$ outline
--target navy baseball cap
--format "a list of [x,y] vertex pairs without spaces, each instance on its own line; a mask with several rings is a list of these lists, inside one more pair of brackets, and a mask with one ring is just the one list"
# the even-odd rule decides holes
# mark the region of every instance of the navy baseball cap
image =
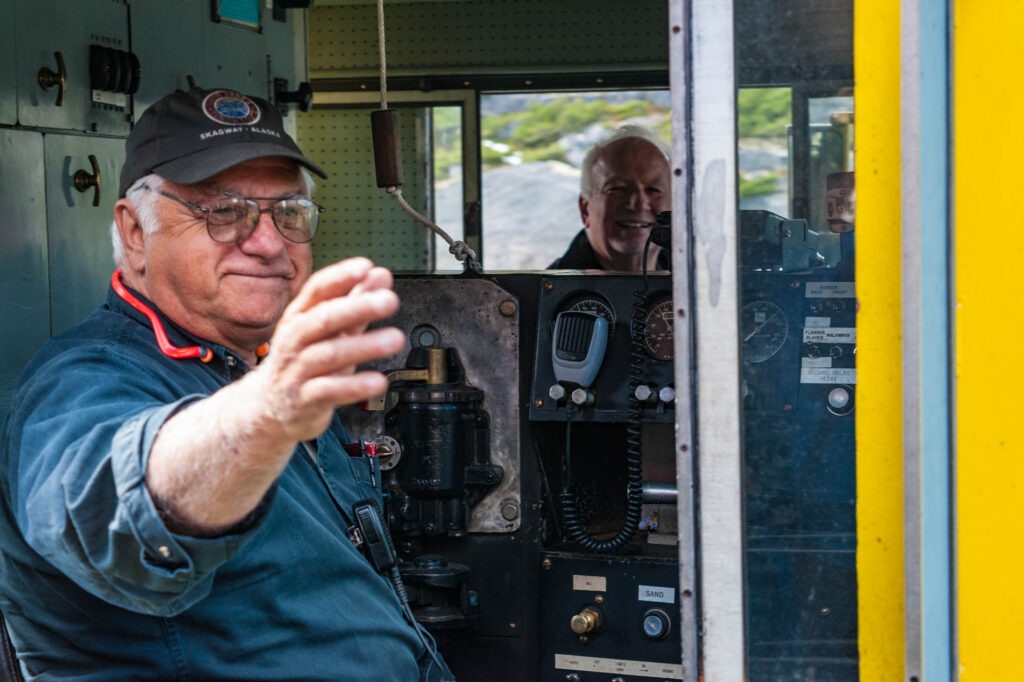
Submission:
[[281,115],[277,108],[265,99],[226,89],[207,89],[193,88],[188,91],[178,90],[158,101],[145,110],[126,140],[126,160],[121,172],[119,196],[124,197],[128,189],[139,179],[150,173],[155,173],[175,183],[188,184],[199,182],[233,166],[252,159],[274,156],[290,158],[322,178],[328,177],[324,171],[307,159],[284,129]]

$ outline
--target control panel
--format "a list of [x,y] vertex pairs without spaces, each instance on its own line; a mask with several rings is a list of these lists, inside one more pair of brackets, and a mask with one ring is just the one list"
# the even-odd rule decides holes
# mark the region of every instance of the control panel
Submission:
[[529,417],[534,421],[566,421],[570,412],[574,420],[592,422],[626,422],[630,417],[630,404],[635,399],[643,421],[673,422],[675,394],[673,362],[674,320],[670,279],[665,276],[645,278],[635,276],[599,275],[543,278],[538,298],[538,331]]
[[677,561],[666,558],[642,557],[581,557],[571,553],[545,552],[541,564],[541,600],[552,606],[542,624],[541,667],[543,681],[616,682],[682,679]]

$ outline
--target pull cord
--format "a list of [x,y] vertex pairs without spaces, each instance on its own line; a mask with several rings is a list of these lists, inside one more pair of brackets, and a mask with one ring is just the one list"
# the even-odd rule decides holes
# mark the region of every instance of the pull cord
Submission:
[[[402,196],[400,186],[400,169],[396,166],[389,177],[396,178],[398,184],[381,185],[399,204],[409,215],[427,227],[449,245],[449,252],[462,262],[465,270],[481,271],[476,252],[463,241],[453,239],[447,232],[413,208]],[[387,81],[385,28],[383,0],[377,0],[378,38],[378,46],[380,73],[380,105],[382,111],[387,111]],[[396,142],[398,137],[397,122],[393,121],[388,131]],[[397,160],[389,159],[389,163]],[[381,177],[378,173],[378,183]]]

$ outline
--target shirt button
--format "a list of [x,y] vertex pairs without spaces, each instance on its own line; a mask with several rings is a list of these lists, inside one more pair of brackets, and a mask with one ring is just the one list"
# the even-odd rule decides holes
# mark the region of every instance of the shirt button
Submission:
[[231,367],[235,367],[237,362],[235,358],[234,357],[229,355],[226,359],[227,364]]
[[158,547],[158,551],[162,557],[166,558],[170,558],[171,554],[170,550],[167,546],[163,545]]

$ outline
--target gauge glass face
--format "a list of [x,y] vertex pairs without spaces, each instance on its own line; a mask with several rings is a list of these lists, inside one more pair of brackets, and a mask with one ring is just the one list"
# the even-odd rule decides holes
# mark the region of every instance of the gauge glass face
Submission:
[[782,309],[773,302],[765,300],[751,302],[743,306],[741,317],[742,348],[744,361],[753,364],[765,362],[779,352],[786,342],[788,334],[788,320]]
[[673,359],[674,351],[674,315],[671,299],[664,299],[651,307],[644,318],[643,346],[648,355],[657,360],[664,361],[669,361]]
[[570,299],[562,309],[565,310],[585,312],[604,317],[608,324],[608,334],[609,340],[614,337],[615,321],[614,312],[609,304],[601,298],[591,295],[585,295]]

